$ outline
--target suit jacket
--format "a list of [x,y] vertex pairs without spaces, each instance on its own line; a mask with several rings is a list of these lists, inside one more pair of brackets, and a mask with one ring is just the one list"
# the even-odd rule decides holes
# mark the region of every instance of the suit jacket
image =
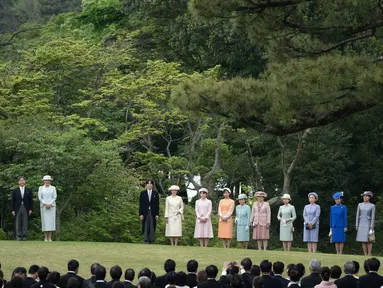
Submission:
[[166,273],[165,275],[160,276],[156,278],[155,283],[155,285],[159,288],[166,288],[164,287],[168,284],[167,282],[166,275],[167,277]]
[[221,288],[221,284],[217,281],[214,279],[210,279],[201,283],[199,283],[197,287],[200,288]]
[[281,282],[282,286],[282,288],[286,288],[288,285],[290,281],[287,279],[279,275],[277,275],[272,278],[279,280]]
[[256,277],[248,272],[246,272],[241,275],[242,276],[243,284],[243,288],[252,288],[252,285],[253,279]]
[[125,280],[123,283],[124,288],[136,288],[136,286],[132,283]]
[[38,282],[33,278],[31,277],[26,277],[23,281],[23,288],[32,288],[30,287],[36,283]]
[[188,274],[186,278],[186,286],[190,286],[188,287],[192,288],[198,285],[197,279],[197,275],[195,274]]
[[360,277],[359,280],[359,287],[362,288],[378,288],[382,286],[383,286],[383,277],[376,273],[371,273],[371,272],[366,275]]
[[84,283],[84,278],[81,278],[83,277],[77,275],[73,272],[70,272],[62,276],[57,284],[58,287],[63,288],[67,288],[67,284],[68,280],[72,277],[75,277],[79,282],[79,287],[83,287]]
[[259,208],[258,203],[259,202],[254,202],[253,204],[251,216],[251,221],[253,225],[258,225],[263,226],[270,225],[271,221],[271,211],[270,206],[268,202],[263,202],[263,203]]
[[95,288],[96,278],[97,277],[93,276],[91,278],[84,280],[83,286],[81,287],[86,288]]
[[14,211],[17,213],[20,207],[22,202],[24,202],[24,205],[27,211],[32,210],[32,206],[33,194],[32,190],[30,188],[24,187],[24,198],[21,197],[21,191],[19,187],[12,191],[12,211]]
[[[106,288],[107,287],[107,283],[105,282],[96,282],[95,285],[96,288]],[[59,287],[61,288],[60,285]]]
[[56,286],[50,283],[46,280],[42,280],[42,282],[40,279],[40,282],[38,282],[32,285],[31,288],[56,288]]
[[359,288],[359,279],[357,279],[352,275],[347,275],[342,278],[337,280],[334,282],[337,286],[339,288]]
[[112,288],[114,283],[119,282],[121,281],[115,279],[111,280],[111,281],[106,283],[107,288]]
[[277,279],[274,278],[269,275],[264,275],[262,276],[263,282],[263,287],[266,288],[283,288],[281,282]]
[[149,202],[148,192],[149,191],[145,190],[140,193],[139,213],[139,216],[143,215],[145,217],[147,216],[150,206],[152,216],[155,217],[155,216],[159,216],[159,195],[157,191],[152,190],[151,199]]
[[313,288],[317,285],[321,283],[322,281],[321,277],[319,273],[312,273],[308,276],[304,277],[301,281],[301,287],[304,288]]

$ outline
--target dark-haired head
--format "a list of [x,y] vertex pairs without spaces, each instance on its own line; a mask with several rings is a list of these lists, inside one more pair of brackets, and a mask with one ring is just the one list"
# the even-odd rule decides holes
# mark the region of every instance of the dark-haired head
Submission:
[[323,281],[329,281],[331,273],[330,269],[329,268],[325,266],[326,267],[322,267],[321,269],[321,273],[320,274]]
[[120,280],[120,279],[122,275],[122,269],[119,265],[115,265],[110,268],[110,275],[113,280]]
[[355,269],[354,274],[357,275],[358,274],[360,269],[360,265],[359,262],[355,261],[351,261],[354,263],[354,267]]
[[17,275],[13,277],[12,278],[10,282],[10,287],[13,288],[22,288],[23,286],[23,280],[24,280],[21,276],[17,276]]
[[187,264],[187,271],[189,272],[196,273],[198,268],[198,262],[196,260],[192,259],[193,260],[189,260]]
[[95,274],[94,274],[96,278],[96,280],[104,280],[106,276],[106,268],[104,266],[100,265],[98,265],[95,270]]
[[282,275],[284,271],[284,263],[283,263],[279,261],[275,262],[273,264],[273,270],[275,274]]
[[173,271],[171,271],[166,274],[166,276],[167,284],[170,285],[176,285],[177,275],[178,274]]
[[258,265],[252,265],[250,272],[251,275],[256,276],[254,277],[260,276],[261,273],[260,268]]
[[299,271],[301,279],[305,274],[306,273],[305,266],[301,263],[297,263],[299,264],[295,265],[295,269],[298,271]]
[[140,278],[144,276],[148,277],[150,280],[152,276],[151,270],[148,268],[143,268],[138,274],[138,278]]
[[339,279],[341,277],[342,271],[341,267],[337,265],[335,265],[330,268],[330,277],[333,279]]
[[265,273],[267,274],[271,272],[272,268],[272,264],[271,262],[267,260],[263,260],[260,264],[260,268],[262,273],[265,274]]
[[51,272],[50,272],[48,276],[48,280],[51,284],[55,285],[59,282],[60,278],[60,276],[61,276],[59,272],[53,271]]
[[166,273],[173,272],[174,272],[176,268],[176,264],[174,260],[170,259],[167,259],[164,264],[164,269]]
[[227,269],[226,271],[228,275],[234,275],[239,273],[239,269],[238,266],[232,265],[230,265]]
[[187,278],[187,274],[185,272],[181,271],[176,274],[176,285],[181,287],[186,286]]
[[197,282],[200,283],[201,283],[207,280],[207,275],[205,270],[202,270],[198,272],[197,275]]
[[367,264],[369,272],[377,272],[379,270],[380,266],[380,262],[377,258],[373,257],[374,258],[371,258],[367,260]]
[[207,275],[207,278],[214,279],[217,277],[218,272],[218,268],[214,265],[211,265],[207,266],[205,270]]
[[255,288],[262,288],[264,287],[263,278],[259,276],[257,276],[253,279],[253,283],[252,287]]
[[289,278],[290,276],[290,271],[291,271],[295,268],[295,264],[291,264],[293,263],[289,264],[288,264],[286,268],[286,273]]
[[135,275],[135,271],[133,269],[129,268],[125,270],[124,276],[125,280],[127,280],[132,282],[134,279]]
[[37,272],[39,268],[39,266],[37,265],[31,265],[28,271],[28,275],[29,274],[37,277]]
[[91,276],[92,275],[94,275],[95,271],[97,267],[98,266],[101,264],[97,263],[93,263],[90,267]]
[[12,277],[14,276],[18,276],[22,278],[25,278],[27,273],[26,269],[23,267],[18,267],[16,268],[15,268],[13,272]]
[[151,278],[151,284],[153,284],[154,285],[156,281],[156,277],[157,279],[155,272],[153,271],[151,271],[151,275],[150,280]]
[[123,283],[122,283],[119,281],[115,281],[112,286],[112,288],[123,288],[124,287]]
[[77,260],[73,259],[69,261],[67,266],[68,270],[68,271],[75,272],[77,275],[79,267],[79,262]]
[[37,274],[38,272],[38,274],[40,281],[44,281],[48,279],[47,278],[49,273],[49,271],[47,267],[42,266],[42,267],[39,268]]
[[252,266],[252,262],[250,258],[245,258],[241,261],[241,265],[245,271],[249,272],[250,271]]
[[242,278],[240,275],[236,274],[230,276],[230,287],[235,288],[241,288],[243,287],[243,283]]
[[67,288],[80,288],[79,285],[80,287],[80,283],[78,279],[74,277],[70,277],[68,280],[67,284]]
[[299,282],[301,278],[301,272],[294,267],[290,272],[289,270],[289,275],[290,281],[295,282]]

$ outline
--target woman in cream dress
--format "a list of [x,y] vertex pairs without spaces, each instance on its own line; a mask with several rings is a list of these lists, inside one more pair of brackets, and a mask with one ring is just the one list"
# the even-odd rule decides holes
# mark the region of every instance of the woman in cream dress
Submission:
[[41,219],[42,225],[42,230],[44,233],[44,241],[52,241],[52,234],[56,229],[56,201],[57,195],[56,188],[50,185],[52,179],[48,174],[42,178],[44,185],[39,187],[38,194],[38,198],[40,202]]
[[165,212],[166,230],[166,237],[169,237],[172,246],[177,246],[179,240],[182,235],[182,226],[184,207],[183,199],[179,196],[176,195],[180,188],[176,185],[172,185],[169,189],[171,195],[166,198]]

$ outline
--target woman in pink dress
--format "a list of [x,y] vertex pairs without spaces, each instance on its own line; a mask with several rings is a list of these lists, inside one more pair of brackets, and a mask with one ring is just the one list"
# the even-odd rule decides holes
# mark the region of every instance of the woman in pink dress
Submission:
[[231,241],[233,234],[233,223],[232,214],[234,210],[235,204],[234,200],[230,199],[231,190],[229,188],[225,188],[223,193],[224,197],[219,203],[218,213],[219,217],[218,238],[222,239],[223,248],[230,248]]
[[207,197],[208,191],[206,188],[202,188],[198,191],[202,199],[197,200],[195,206],[196,219],[196,223],[194,237],[195,238],[199,239],[201,247],[207,247],[210,238],[213,238],[213,231],[211,221],[212,203]]
[[269,203],[263,200],[268,196],[264,191],[259,191],[254,194],[258,201],[253,203],[252,212],[250,220],[250,224],[253,228],[253,239],[257,241],[259,251],[262,250],[262,243],[264,250],[267,250],[269,235],[271,219],[271,211]]

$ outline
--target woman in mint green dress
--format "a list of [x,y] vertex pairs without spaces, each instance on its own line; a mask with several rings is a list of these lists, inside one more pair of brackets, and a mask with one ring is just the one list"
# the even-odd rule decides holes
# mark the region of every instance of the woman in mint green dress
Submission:
[[284,205],[280,206],[277,216],[277,217],[280,222],[280,240],[283,244],[284,251],[290,251],[291,249],[291,244],[293,240],[293,232],[294,230],[293,223],[296,218],[296,212],[294,206],[290,204],[291,198],[289,194],[284,194],[281,198],[284,204]]
[[239,242],[241,246],[241,248],[247,249],[248,247],[248,243],[250,238],[249,233],[249,228],[250,216],[251,212],[249,206],[245,204],[247,197],[245,194],[240,194],[238,197],[239,205],[236,206],[236,215],[235,222],[237,226],[236,232],[237,236],[237,242]]

